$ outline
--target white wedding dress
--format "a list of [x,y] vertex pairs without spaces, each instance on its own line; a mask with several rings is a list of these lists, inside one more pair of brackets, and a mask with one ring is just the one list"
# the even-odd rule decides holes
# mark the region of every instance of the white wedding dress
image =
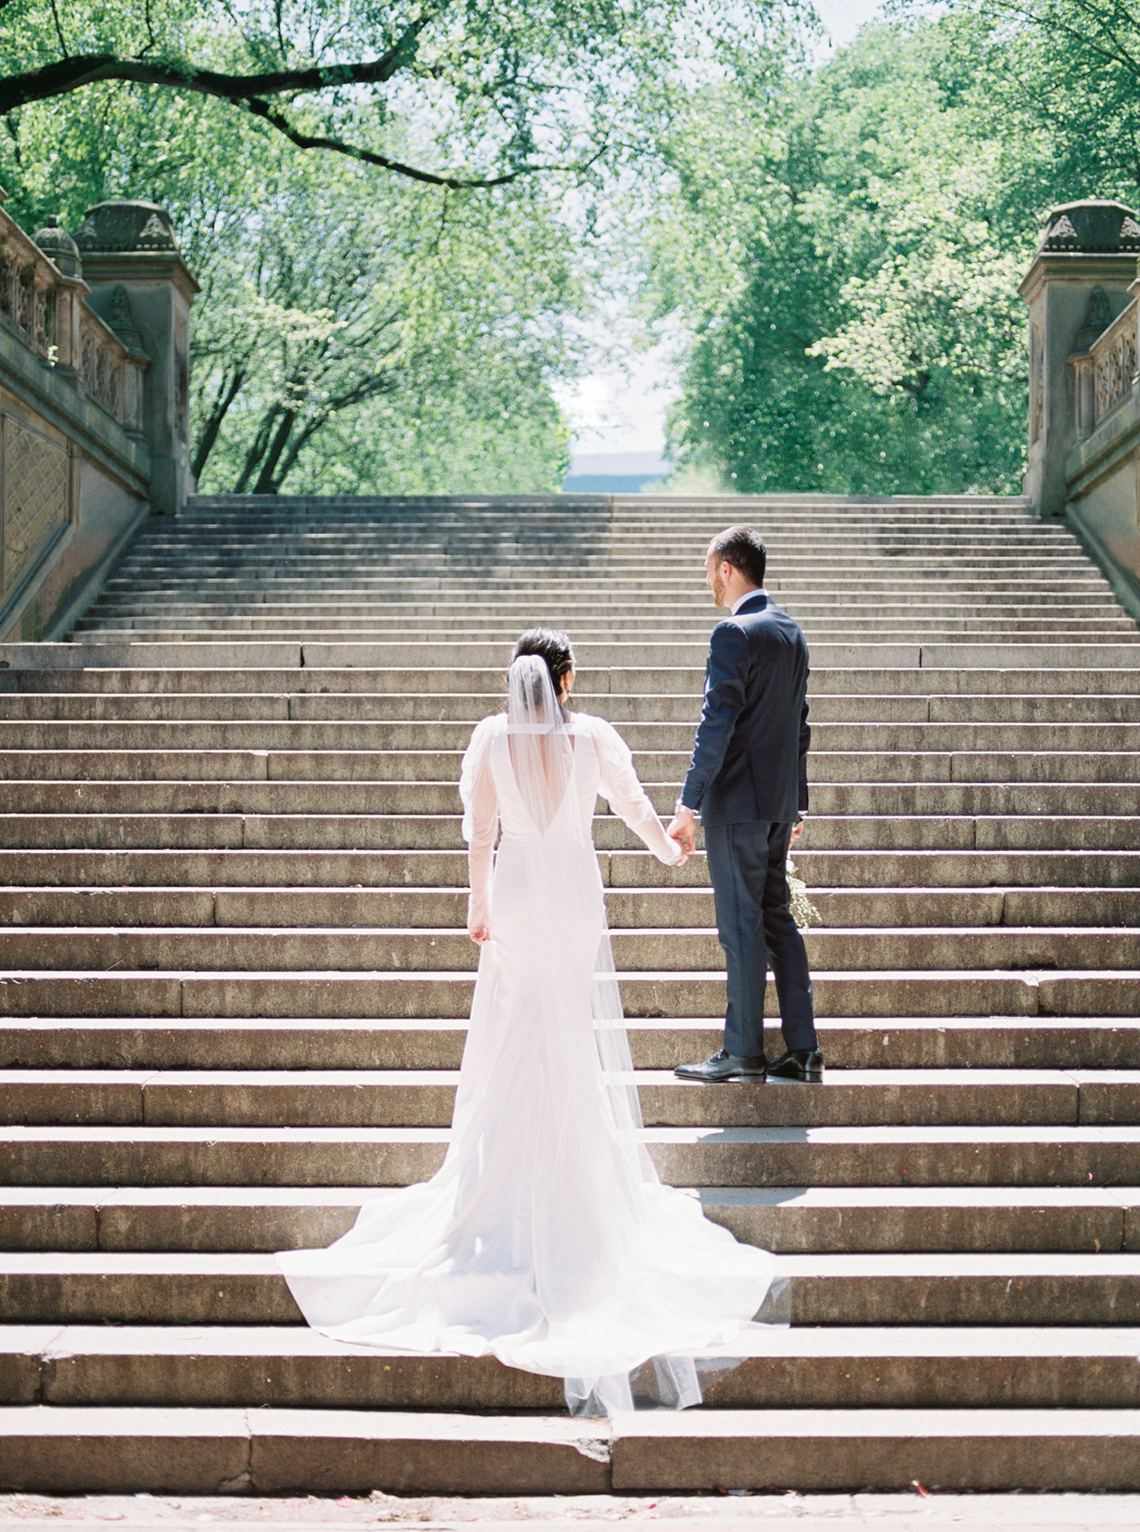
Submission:
[[682,1406],[700,1402],[701,1355],[711,1349],[720,1356],[760,1307],[772,1278],[773,1258],[706,1220],[695,1198],[661,1184],[642,1141],[641,1118],[605,920],[603,888],[590,830],[599,791],[663,863],[680,857],[636,777],[630,751],[608,722],[557,708],[545,663],[528,656],[511,666],[510,710],[478,724],[464,758],[460,785],[471,866],[470,928],[488,924],[492,938],[483,945],[446,1159],[430,1181],[379,1196],[363,1206],[353,1229],[326,1249],[281,1252],[277,1261],[309,1325],[337,1339],[402,1351],[496,1356],[506,1365],[563,1378],[571,1409],[605,1414],[644,1403]]

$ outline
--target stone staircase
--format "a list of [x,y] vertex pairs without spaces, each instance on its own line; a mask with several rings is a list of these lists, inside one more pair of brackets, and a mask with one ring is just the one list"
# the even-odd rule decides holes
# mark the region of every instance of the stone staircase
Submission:
[[[1140,652],[1137,631],[1069,532],[1009,500],[269,499],[219,497],[147,526],[67,645],[8,645],[0,654],[0,1319],[0,1488],[38,1490],[569,1492],[785,1487],[1140,1488]],[[708,535],[740,516],[761,526],[770,547],[770,590],[804,625],[812,647],[812,816],[797,862],[823,920],[809,936],[828,1072],[824,1087],[682,1085],[671,1066],[717,1047],[724,986],[703,859],[666,871],[610,816],[598,818],[597,839],[651,1152],[665,1177],[699,1195],[709,1216],[778,1253],[790,1323],[711,1391],[705,1409],[604,1421],[566,1419],[559,1384],[481,1360],[395,1356],[332,1344],[302,1327],[270,1252],[335,1238],[367,1194],[429,1175],[442,1158],[473,981],[455,780],[472,723],[499,706],[509,641],[539,619],[568,628],[580,653],[576,701],[618,724],[661,811],[672,804],[690,749],[713,610],[701,576]]]

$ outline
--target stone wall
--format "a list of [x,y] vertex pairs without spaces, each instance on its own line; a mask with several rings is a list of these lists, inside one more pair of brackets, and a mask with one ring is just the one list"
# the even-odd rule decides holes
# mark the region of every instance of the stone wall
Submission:
[[198,289],[180,256],[167,213],[147,203],[111,203],[90,210],[75,241],[53,221],[32,237],[0,210],[0,642],[61,636],[75,612],[89,598],[140,521],[150,513],[175,514],[193,488],[188,468],[188,310]]
[[1020,290],[1029,305],[1030,399],[1028,468],[1024,487],[1039,515],[1066,517],[1111,578],[1124,605],[1140,619],[1140,396],[1137,353],[1137,261],[1140,254],[1140,215],[1116,201],[1090,200],[1051,209],[1040,245]]

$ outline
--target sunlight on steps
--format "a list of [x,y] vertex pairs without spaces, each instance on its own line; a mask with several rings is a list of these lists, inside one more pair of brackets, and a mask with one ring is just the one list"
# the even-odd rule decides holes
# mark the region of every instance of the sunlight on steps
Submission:
[[[0,654],[0,1248],[0,1488],[78,1491],[547,1493],[758,1487],[1140,1488],[1140,633],[1070,533],[1007,499],[690,501],[628,497],[379,500],[219,497],[146,525],[66,644],[4,645]],[[579,649],[577,704],[616,722],[660,811],[670,809],[692,745],[709,631],[717,616],[702,582],[706,541],[731,516],[751,519],[769,544],[769,590],[804,626],[812,652],[812,811],[796,862],[823,920],[808,935],[828,1075],[824,1087],[682,1084],[671,1066],[719,1047],[724,981],[702,856],[677,873],[659,866],[613,816],[599,815],[596,835],[650,1150],[664,1178],[699,1195],[708,1216],[778,1253],[791,1325],[722,1379],[699,1412],[584,1422],[564,1418],[560,1384],[477,1359],[394,1356],[336,1345],[303,1328],[270,1253],[343,1233],[364,1196],[429,1175],[442,1159],[476,963],[463,929],[466,870],[455,781],[472,724],[501,706],[509,643],[536,621],[567,628]]]

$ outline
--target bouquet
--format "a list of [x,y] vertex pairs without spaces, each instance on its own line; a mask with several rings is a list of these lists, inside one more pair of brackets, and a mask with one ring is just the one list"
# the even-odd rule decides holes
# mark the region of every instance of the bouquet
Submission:
[[796,875],[796,866],[789,856],[786,863],[787,878],[790,895],[789,908],[798,929],[802,931],[808,929],[812,923],[822,923],[822,917],[817,908],[809,901],[806,883]]

